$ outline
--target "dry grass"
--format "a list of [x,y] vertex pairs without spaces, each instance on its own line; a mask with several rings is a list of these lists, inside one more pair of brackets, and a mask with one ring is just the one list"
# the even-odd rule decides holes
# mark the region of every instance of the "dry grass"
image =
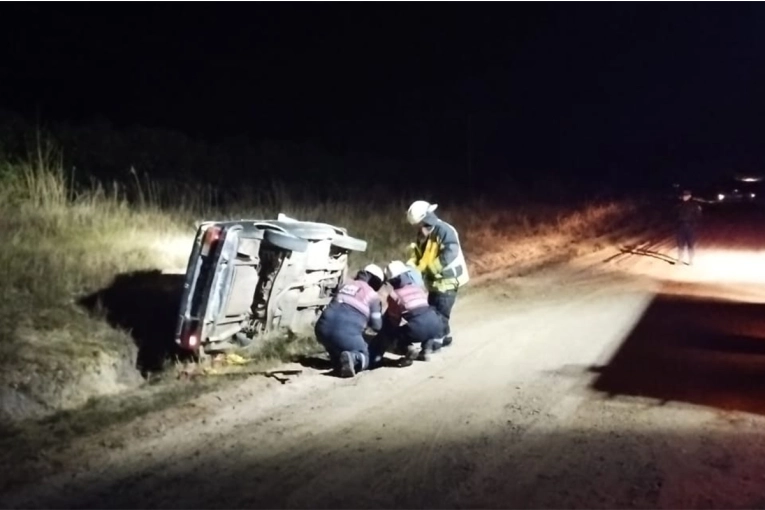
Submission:
[[583,208],[574,208],[568,210],[540,208],[536,211],[511,211],[495,213],[484,223],[472,227],[466,237],[466,249],[471,260],[472,275],[478,276],[517,264],[524,264],[531,261],[542,262],[546,259],[561,255],[570,256],[568,249],[576,245],[577,250],[589,248],[594,240],[611,230],[614,224],[627,210],[624,204],[608,203],[589,205]]
[[[113,328],[101,317],[90,315],[77,304],[80,297],[108,286],[116,275],[143,269],[184,269],[197,221],[204,218],[274,217],[279,211],[301,219],[331,222],[347,227],[350,234],[369,240],[367,256],[352,258],[353,269],[369,262],[383,263],[401,257],[414,232],[404,221],[404,212],[412,197],[401,197],[394,201],[364,197],[363,201],[312,201],[308,190],[301,196],[279,187],[239,196],[222,207],[211,208],[214,193],[207,188],[189,185],[168,190],[137,178],[131,187],[97,184],[77,189],[65,176],[54,151],[44,146],[28,161],[0,164],[0,263],[6,270],[0,285],[0,417],[44,415],[55,409],[73,408],[98,395],[116,393],[143,382],[134,368],[136,349],[128,333]],[[546,260],[557,251],[570,249],[577,239],[590,239],[609,231],[627,209],[621,204],[592,205],[564,210],[548,207],[500,208],[478,201],[467,204],[440,206],[441,215],[459,229],[474,276],[516,263]],[[276,359],[292,356],[298,350],[310,347],[310,342],[274,344],[263,349],[265,358]]]

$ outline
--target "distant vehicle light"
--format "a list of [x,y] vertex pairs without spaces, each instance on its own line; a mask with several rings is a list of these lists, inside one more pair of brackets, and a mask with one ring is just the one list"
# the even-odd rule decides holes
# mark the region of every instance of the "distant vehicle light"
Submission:
[[755,198],[756,196],[756,194],[754,193],[750,193],[750,198]]
[[717,197],[718,201],[720,201],[724,200],[725,196],[724,194],[718,194]]

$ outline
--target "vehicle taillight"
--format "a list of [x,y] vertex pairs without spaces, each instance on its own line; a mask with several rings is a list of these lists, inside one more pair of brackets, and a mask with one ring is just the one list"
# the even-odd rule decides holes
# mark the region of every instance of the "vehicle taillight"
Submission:
[[179,341],[180,347],[189,350],[195,350],[199,348],[200,344],[200,334],[199,321],[191,319],[185,322]]
[[202,251],[202,256],[207,256],[215,242],[216,242],[220,239],[222,232],[222,228],[218,226],[212,226],[205,231],[203,242]]

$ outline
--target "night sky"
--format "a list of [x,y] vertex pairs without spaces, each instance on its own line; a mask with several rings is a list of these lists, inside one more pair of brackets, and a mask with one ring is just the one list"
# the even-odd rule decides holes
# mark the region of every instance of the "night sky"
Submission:
[[211,140],[245,132],[253,137],[314,141],[339,151],[364,151],[395,157],[465,162],[469,146],[473,171],[485,176],[531,170],[614,176],[699,174],[761,168],[765,154],[765,6],[754,3],[417,3],[39,4],[5,4],[0,9],[0,107],[46,118],[85,122],[100,114],[114,123],[166,127]]

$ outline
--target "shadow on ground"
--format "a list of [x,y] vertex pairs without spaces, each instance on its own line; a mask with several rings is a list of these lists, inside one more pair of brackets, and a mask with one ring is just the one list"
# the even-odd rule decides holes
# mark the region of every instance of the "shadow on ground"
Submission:
[[652,258],[666,262],[671,265],[674,265],[678,262],[674,258],[658,251],[638,248],[623,247],[619,249],[621,254],[643,256]]
[[599,375],[593,383],[593,389],[612,395],[625,395],[655,398],[663,402],[676,401],[730,410],[736,410],[765,415],[765,305],[673,295],[660,295],[645,312],[644,316],[606,366],[590,368]]
[[181,462],[160,457],[146,459],[139,470],[109,469],[90,479],[79,476],[47,495],[41,490],[36,501],[19,505],[0,496],[1,508],[514,508],[759,508],[765,503],[760,474],[765,464],[761,442],[753,432],[721,434],[576,430],[529,434],[520,441],[512,427],[498,428],[487,434],[477,431],[462,438],[412,438],[403,443],[396,435],[403,432],[376,427],[373,433],[361,430],[319,429],[305,440],[287,444],[276,436],[265,439],[254,434],[248,444],[228,442],[212,449],[194,445]]
[[632,255],[645,256],[658,259],[673,265],[677,262],[675,259],[669,255],[658,250],[659,247],[672,235],[672,231],[665,228],[661,228],[652,233],[650,239],[634,244],[623,245],[618,248],[618,252],[601,261],[605,263],[615,262],[626,259]]
[[319,371],[333,371],[333,366],[328,356],[324,355],[307,355],[297,357],[297,361],[301,366]]
[[163,274],[160,270],[125,273],[118,275],[108,287],[81,299],[79,303],[93,313],[105,313],[107,321],[114,327],[129,330],[138,348],[137,367],[145,375],[150,372],[161,370],[169,356],[175,354],[176,349],[173,341],[179,304],[182,292],[184,274]]
[[[302,366],[304,367],[323,372],[322,375],[335,377],[339,377],[339,375],[336,371],[327,355],[307,355],[303,356],[298,356],[296,361]],[[384,368],[402,368],[401,363],[398,359],[394,359],[388,356],[383,358],[379,366],[372,370],[376,370]]]

